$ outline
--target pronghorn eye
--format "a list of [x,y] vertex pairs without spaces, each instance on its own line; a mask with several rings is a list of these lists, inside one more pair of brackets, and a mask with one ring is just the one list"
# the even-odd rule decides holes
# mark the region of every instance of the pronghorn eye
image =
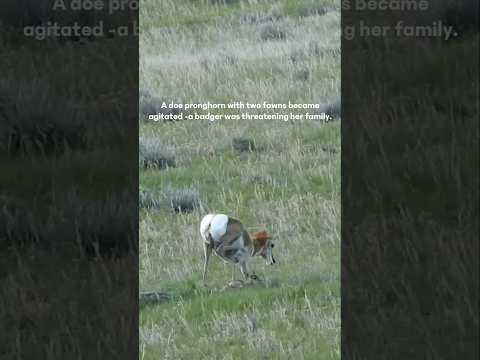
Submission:
[[274,248],[274,244],[272,242],[271,247],[272,248]]

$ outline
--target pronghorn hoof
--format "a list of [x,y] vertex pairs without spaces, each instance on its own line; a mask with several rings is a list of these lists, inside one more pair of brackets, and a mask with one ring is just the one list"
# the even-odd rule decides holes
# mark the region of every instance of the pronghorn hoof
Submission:
[[250,274],[250,279],[255,280],[259,280],[258,276],[254,274],[252,274],[251,276]]

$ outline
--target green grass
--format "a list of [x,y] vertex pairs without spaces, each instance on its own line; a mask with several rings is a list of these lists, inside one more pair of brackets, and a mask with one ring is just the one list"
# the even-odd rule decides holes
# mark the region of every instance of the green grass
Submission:
[[[140,291],[160,290],[170,294],[170,301],[155,305],[143,305],[140,309],[140,358],[148,359],[338,359],[340,355],[340,124],[309,121],[244,121],[223,120],[212,123],[205,121],[183,121],[175,123],[141,123],[139,135],[158,140],[161,144],[175,149],[175,167],[164,169],[140,169],[140,184],[144,192],[162,197],[171,188],[197,190],[201,208],[190,213],[176,214],[165,206],[140,211]],[[286,1],[239,1],[229,5],[212,6],[208,1],[147,1],[141,10],[141,87],[158,97],[180,102],[229,102],[233,100],[280,103],[321,103],[339,97],[340,59],[331,53],[322,56],[308,50],[313,47],[324,49],[339,48],[339,12],[333,10],[322,16],[301,16],[309,6],[336,5],[336,2]],[[214,257],[210,262],[208,288],[202,286],[203,252],[198,228],[201,219],[207,212],[226,213],[241,219],[250,232],[265,228],[274,234],[276,266],[266,267],[261,259],[254,258],[248,266],[264,280],[255,286],[241,289],[222,289],[231,276],[231,266]],[[286,40],[264,41],[260,39],[261,24],[241,24],[238,20],[241,15],[252,12],[275,13],[279,23],[287,33]],[[234,138],[248,138],[255,142],[255,151],[236,152],[231,145]],[[306,80],[294,77],[299,72],[309,72]]]
[[188,28],[206,24],[213,24],[221,20],[245,11],[258,11],[267,12],[273,9],[278,10],[282,13],[297,16],[303,13],[303,10],[309,7],[325,5],[334,5],[338,3],[333,0],[303,0],[299,1],[293,0],[245,0],[231,1],[225,5],[221,4],[221,0],[216,2],[209,0],[192,1],[186,0],[175,1],[173,0],[159,1],[151,0],[144,3],[140,9],[141,25],[142,31],[154,29],[161,26],[166,26]]
[[[338,294],[335,290],[336,286],[322,286],[313,284],[289,288],[245,289],[220,294],[206,295],[197,292],[192,298],[154,308],[145,309],[142,313],[142,329],[152,328],[159,322],[167,321],[171,327],[177,329],[180,334],[170,346],[182,350],[182,358],[191,355],[199,359],[188,348],[194,347],[196,338],[200,346],[194,348],[206,357],[210,356],[217,358],[222,353],[230,354],[234,357],[243,358],[249,357],[260,358],[270,354],[271,358],[278,358],[299,355],[305,358],[331,358],[332,341],[338,334]],[[288,348],[283,354],[278,348],[278,342],[284,343]],[[215,342],[209,342],[213,338]]]

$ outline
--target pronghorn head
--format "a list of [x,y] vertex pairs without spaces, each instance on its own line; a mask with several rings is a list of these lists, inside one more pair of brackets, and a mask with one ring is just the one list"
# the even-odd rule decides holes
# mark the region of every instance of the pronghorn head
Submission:
[[255,252],[255,255],[259,255],[263,257],[266,261],[266,265],[272,265],[276,262],[273,256],[273,251],[274,244],[273,244],[271,235],[265,231],[261,231],[254,234],[253,239],[254,248]]

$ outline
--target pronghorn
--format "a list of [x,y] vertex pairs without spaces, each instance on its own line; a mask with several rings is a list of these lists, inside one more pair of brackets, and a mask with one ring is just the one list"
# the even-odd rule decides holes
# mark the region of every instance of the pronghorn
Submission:
[[203,282],[206,283],[206,277],[208,264],[212,249],[220,257],[228,262],[235,264],[239,264],[241,271],[246,280],[256,278],[256,276],[248,274],[246,264],[250,257],[260,255],[265,259],[267,265],[273,265],[275,262],[272,252],[274,245],[271,240],[271,236],[265,231],[255,233],[252,238],[244,228],[241,222],[238,220],[223,214],[208,214],[202,220],[200,226],[200,232],[203,240],[204,254],[204,261]]

